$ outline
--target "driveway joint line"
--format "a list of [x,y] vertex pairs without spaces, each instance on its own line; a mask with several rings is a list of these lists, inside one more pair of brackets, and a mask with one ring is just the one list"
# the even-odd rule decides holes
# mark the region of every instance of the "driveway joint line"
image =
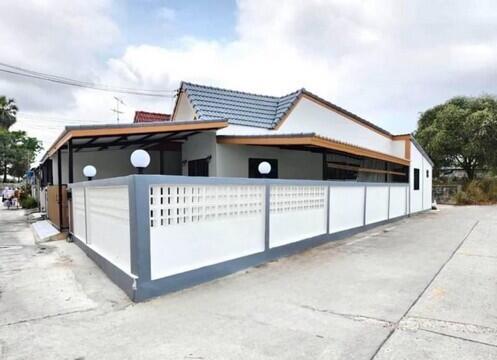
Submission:
[[468,326],[472,326],[476,328],[483,329],[488,329],[497,332],[497,328],[480,325],[471,323],[461,322],[431,318],[424,317],[420,316],[411,315],[406,317],[404,320],[407,321],[408,319],[419,320],[423,320],[435,322],[445,323],[455,325]]
[[466,338],[459,336],[447,334],[440,332],[437,331],[420,328],[419,331],[422,331],[442,336],[456,339],[464,341],[470,342],[487,346],[497,348],[497,345],[480,341]]
[[52,314],[40,317],[25,319],[9,323],[0,324],[0,328],[2,327],[6,327],[19,324],[32,322],[45,320],[48,319],[69,315],[80,313],[84,313],[97,310],[94,308],[88,308],[90,309],[86,309],[70,311],[61,313]]
[[479,223],[478,219],[473,225],[468,232],[453,251],[448,258],[434,275],[428,283],[412,303],[401,317],[395,324],[386,337],[380,344],[369,360],[373,360],[377,355],[381,349],[390,338],[398,327],[400,323],[407,315],[425,293],[431,285],[454,256],[468,238]]

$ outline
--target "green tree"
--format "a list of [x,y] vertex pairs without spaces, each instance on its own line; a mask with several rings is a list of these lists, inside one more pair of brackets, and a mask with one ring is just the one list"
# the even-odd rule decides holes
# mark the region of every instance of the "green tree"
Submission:
[[31,164],[42,147],[40,141],[35,138],[27,136],[24,131],[16,131],[10,132],[4,129],[0,129],[0,168],[3,173],[3,181],[7,182],[7,175],[19,178],[23,176]]
[[480,97],[455,97],[444,103],[436,106],[422,113],[418,122],[418,128],[415,133],[416,140],[423,146],[435,163],[437,168],[444,166],[458,166],[466,172],[468,179],[473,180],[477,169],[488,169],[497,165],[497,155],[495,151],[497,144],[497,99],[492,96],[482,96]]
[[18,109],[13,99],[8,99],[4,96],[0,96],[0,128],[8,130],[16,121],[16,116]]

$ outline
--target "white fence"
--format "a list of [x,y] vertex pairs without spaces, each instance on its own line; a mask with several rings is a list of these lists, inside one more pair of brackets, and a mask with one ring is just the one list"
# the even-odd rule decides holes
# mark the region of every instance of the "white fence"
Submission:
[[125,272],[130,273],[130,227],[129,223],[130,219],[128,191],[128,186],[108,186],[104,187],[77,187],[72,190],[72,220],[73,226],[72,233],[89,247]]
[[[143,297],[152,296],[155,284],[178,275],[195,272],[197,277],[188,283],[191,284],[296,251],[347,234],[349,230],[358,231],[365,226],[406,215],[409,207],[408,184],[390,184],[252,179],[201,178],[161,176],[137,176],[72,184],[72,234],[84,245],[121,270],[148,284]],[[229,263],[228,270],[203,270]],[[204,271],[211,275],[198,275],[198,271]]]

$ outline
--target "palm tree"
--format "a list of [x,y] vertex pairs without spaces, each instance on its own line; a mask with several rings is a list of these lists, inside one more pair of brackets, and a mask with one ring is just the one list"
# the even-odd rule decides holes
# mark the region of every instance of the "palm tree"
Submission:
[[4,96],[0,96],[0,129],[4,129],[8,130],[16,121],[16,114],[18,109],[15,103],[14,99],[8,99]]

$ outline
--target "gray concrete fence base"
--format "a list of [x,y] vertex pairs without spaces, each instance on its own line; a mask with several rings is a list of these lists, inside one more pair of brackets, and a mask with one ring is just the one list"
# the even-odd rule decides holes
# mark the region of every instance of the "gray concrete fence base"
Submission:
[[189,271],[159,279],[154,280],[134,279],[91,249],[83,242],[74,236],[75,243],[104,271],[111,280],[115,283],[134,301],[139,302],[161,295],[177,291],[225,276],[247,268],[262,264],[272,260],[292,255],[329,242],[340,240],[353,235],[382,225],[400,220],[408,216],[403,216],[331,234],[325,234],[303,240],[297,242],[266,250],[262,252]]

